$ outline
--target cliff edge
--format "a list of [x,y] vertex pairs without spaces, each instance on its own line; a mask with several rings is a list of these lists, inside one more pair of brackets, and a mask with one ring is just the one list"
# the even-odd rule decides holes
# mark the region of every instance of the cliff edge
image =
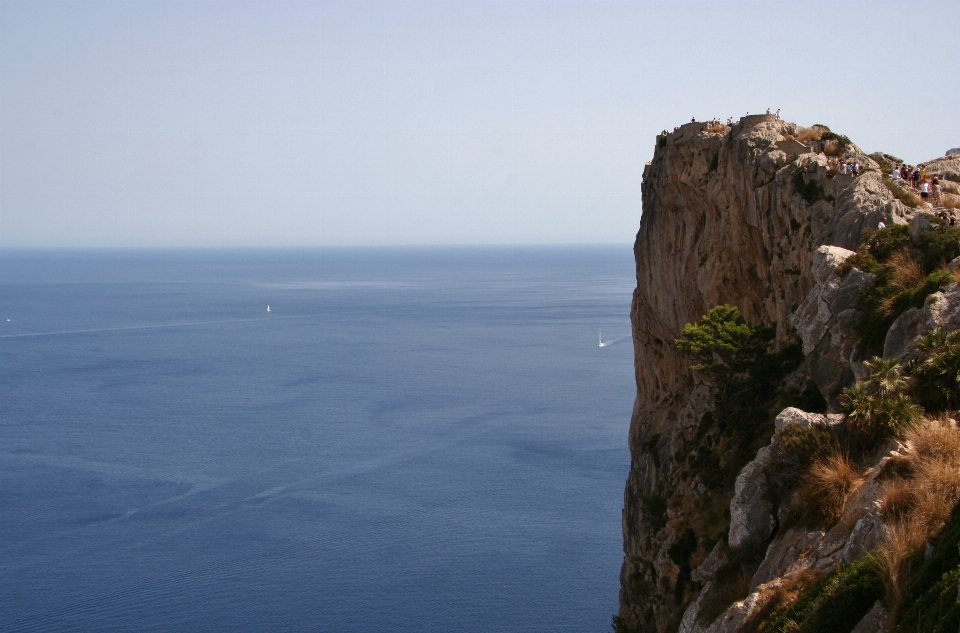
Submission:
[[[952,331],[960,327],[960,288],[937,261],[921,271],[925,290],[886,301],[884,313],[864,298],[894,296],[887,252],[865,250],[865,242],[881,225],[895,230],[880,233],[883,240],[907,240],[923,261],[923,232],[946,236],[946,208],[927,205],[890,176],[899,159],[883,154],[868,155],[824,126],[804,127],[762,115],[744,118],[732,125],[693,122],[658,136],[654,159],[643,169],[643,215],[635,246],[637,284],[631,308],[637,394],[629,434],[631,469],[625,488],[623,519],[624,548],[619,613],[613,620],[617,631],[763,631],[763,622],[788,607],[788,585],[795,594],[876,550],[886,534],[880,509],[886,489],[884,465],[892,459],[907,460],[911,443],[902,436],[879,438],[875,445],[852,432],[842,411],[843,390],[870,380],[873,356],[907,360],[918,357],[918,342],[935,330]],[[770,463],[782,464],[785,438],[797,428],[824,432],[855,465],[856,477],[837,516],[815,519],[805,512],[798,485],[781,482]],[[693,371],[691,357],[674,344],[685,328],[721,304],[737,307],[745,323],[766,330],[764,369],[721,385],[706,372]],[[960,156],[949,156],[927,164],[929,176],[940,175],[949,190],[960,169]],[[892,627],[889,610],[880,599],[863,631]],[[859,165],[858,173],[845,173],[844,164]],[[950,402],[941,418],[950,426]]]

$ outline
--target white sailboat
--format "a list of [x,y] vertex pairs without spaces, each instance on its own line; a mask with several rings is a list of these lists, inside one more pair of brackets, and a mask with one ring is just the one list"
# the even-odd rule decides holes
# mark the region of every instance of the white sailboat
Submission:
[[267,310],[268,314],[271,310],[269,304],[268,304],[266,308],[266,312]]
[[598,339],[598,347],[602,348],[606,346],[607,344],[602,341],[602,329],[599,330]]

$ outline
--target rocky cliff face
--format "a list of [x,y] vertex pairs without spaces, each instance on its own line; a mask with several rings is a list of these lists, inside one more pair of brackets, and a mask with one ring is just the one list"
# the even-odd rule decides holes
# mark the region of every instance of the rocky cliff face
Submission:
[[[783,509],[757,475],[767,457],[773,426],[757,429],[756,446],[764,446],[745,466],[725,444],[723,433],[710,426],[711,387],[691,373],[689,360],[673,345],[683,328],[720,303],[736,305],[749,323],[776,327],[775,348],[783,350],[794,344],[802,348],[802,359],[783,381],[786,390],[798,393],[813,383],[834,411],[838,392],[861,375],[862,350],[853,326],[858,317],[856,296],[873,281],[867,272],[837,275],[834,269],[856,249],[866,228],[912,222],[914,211],[896,200],[885,184],[878,164],[852,144],[843,144],[843,162],[859,162],[862,172],[857,178],[830,170],[828,159],[794,140],[799,126],[756,115],[731,126],[691,123],[658,138],[656,152],[643,174],[643,215],[635,246],[637,284],[631,311],[638,393],[630,426],[631,471],[626,484],[623,517],[624,549],[618,622],[619,630],[660,631],[740,630],[750,611],[750,598],[734,602],[717,595],[738,582],[748,595],[790,573],[798,555],[814,552],[823,569],[862,554],[876,540],[876,516],[861,511],[876,500],[877,488],[862,487],[861,510],[846,518],[843,529],[814,536],[781,528]],[[933,307],[903,323],[901,340],[914,339],[945,311]],[[839,420],[786,408],[776,423],[831,424]],[[729,576],[738,557],[756,559],[738,569],[751,571],[746,579]],[[710,467],[735,470],[736,478],[710,477]],[[712,462],[697,455],[710,442],[715,443]]]

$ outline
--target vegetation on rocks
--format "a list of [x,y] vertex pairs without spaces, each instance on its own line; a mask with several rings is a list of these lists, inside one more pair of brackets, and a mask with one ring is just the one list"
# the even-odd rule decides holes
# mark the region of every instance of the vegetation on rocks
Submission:
[[908,364],[907,371],[912,378],[911,393],[915,400],[929,412],[935,412],[960,408],[960,330],[949,333],[941,329],[936,329],[919,341],[917,347],[922,355]]
[[[887,349],[900,358],[868,361],[864,379],[848,388],[863,359],[882,355],[891,324],[912,307],[923,308],[928,296],[960,278],[945,265],[960,253],[960,231],[918,210],[914,223],[860,233],[860,226],[876,226],[879,214],[891,212],[900,223],[903,206],[889,203],[892,195],[916,209],[918,201],[890,178],[899,159],[882,153],[868,157],[847,139],[820,125],[806,128],[759,117],[713,134],[662,136],[644,179],[644,218],[636,241],[637,287],[632,308],[638,393],[631,429],[632,470],[626,486],[621,606],[613,624],[618,633],[659,632],[851,631],[869,611],[872,624],[898,622],[899,631],[954,631],[959,559],[927,569],[933,544],[943,553],[941,531],[960,497],[960,333],[936,332],[915,346],[916,336],[932,322],[955,324],[955,290],[900,321]],[[840,178],[835,160],[804,156],[796,162],[781,139],[818,143],[814,149],[862,165],[860,178]],[[748,322],[736,307],[720,304],[686,326],[681,316],[704,297],[732,296],[762,323]],[[939,158],[927,170],[940,176],[945,196],[957,194],[943,179],[960,168]],[[845,259],[838,279],[830,274],[835,263]],[[794,329],[803,346],[788,344]],[[757,221],[744,222],[737,205]]]
[[674,345],[694,358],[693,370],[704,376],[714,387],[714,407],[701,418],[695,445],[691,447],[687,462],[705,485],[719,492],[731,492],[737,474],[753,457],[758,449],[767,444],[774,431],[773,421],[777,412],[801,399],[810,400],[810,395],[784,389],[783,379],[798,368],[803,355],[798,345],[791,345],[779,351],[770,350],[775,333],[771,328],[747,325],[736,306],[720,305],[707,312],[698,323],[687,324]]
[[804,177],[803,167],[798,167],[794,172],[791,181],[795,190],[799,193],[802,199],[809,205],[811,205],[826,198],[826,193],[824,189],[817,180],[814,179],[807,182]]
[[840,396],[840,402],[845,414],[850,433],[865,447],[870,448],[882,441],[899,436],[919,418],[921,410],[907,394],[907,383],[902,374],[902,368],[896,359],[884,359],[876,358],[863,364],[870,373],[867,379],[845,389]]
[[792,424],[776,432],[776,442],[767,471],[771,486],[771,496],[778,499],[785,499],[801,485],[803,479],[817,459],[828,459],[840,452],[840,444],[835,433],[824,425],[815,425],[808,427]]
[[895,633],[956,633],[960,628],[960,604],[958,600],[958,584],[960,580],[960,505],[952,512],[952,520],[937,538],[935,547],[928,557],[916,560],[916,569],[906,584],[903,597],[895,618],[896,624]]
[[888,190],[893,194],[895,198],[905,205],[911,208],[918,208],[922,200],[917,195],[905,189],[894,182],[890,176],[885,175],[883,181]]
[[837,633],[850,632],[883,594],[883,585],[877,573],[873,557],[867,556],[851,564],[842,566],[802,595],[788,607],[767,620],[758,628],[762,633]]
[[[881,495],[881,514],[884,533],[878,548],[849,565],[841,565],[833,574],[811,587],[809,581],[788,578],[768,595],[745,631],[777,632],[850,631],[879,599],[888,613],[895,614],[895,633],[954,633],[960,625],[960,608],[957,593],[960,576],[960,458],[960,428],[950,419],[925,419],[901,435],[910,449],[905,455],[887,460],[879,466],[883,489]],[[803,480],[820,479],[836,508],[862,477],[842,453],[834,450],[834,458],[809,460],[812,465]],[[832,442],[819,437],[828,429],[784,431],[778,436],[794,455],[807,455],[819,445],[831,446]],[[831,518],[835,522],[840,516],[836,511]],[[837,467],[828,473],[830,463]],[[899,382],[887,374],[886,379]]]
[[858,251],[841,265],[838,272],[845,274],[854,267],[877,276],[876,284],[861,293],[858,303],[863,313],[857,329],[868,352],[880,354],[887,331],[898,316],[912,307],[922,307],[927,296],[954,281],[954,276],[944,265],[960,253],[960,228],[947,226],[931,215],[935,228],[919,234],[920,247],[913,247],[910,226],[898,225],[867,232]]
[[804,477],[800,491],[800,496],[803,506],[807,511],[810,523],[825,527],[833,525],[843,514],[848,497],[863,481],[864,477],[853,462],[845,454],[838,452],[830,455],[818,457]]

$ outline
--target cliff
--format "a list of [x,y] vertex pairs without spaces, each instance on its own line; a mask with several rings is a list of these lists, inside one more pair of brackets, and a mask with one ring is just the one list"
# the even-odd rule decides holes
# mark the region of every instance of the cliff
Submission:
[[[876,354],[904,358],[915,353],[917,341],[936,327],[960,327],[960,286],[941,283],[884,330],[888,340],[865,335],[863,292],[877,285],[877,272],[866,265],[842,265],[881,222],[911,232],[932,209],[917,205],[889,182],[888,155],[867,156],[850,141],[823,128],[805,128],[765,116],[746,117],[732,126],[692,122],[658,138],[654,159],[643,169],[643,215],[635,246],[637,284],[631,310],[637,391],[629,436],[631,463],[623,509],[624,560],[621,572],[620,611],[613,624],[618,631],[754,631],[771,592],[801,572],[816,580],[875,549],[884,532],[876,507],[885,489],[879,480],[883,460],[909,452],[901,441],[856,453],[862,479],[837,520],[813,529],[809,521],[795,521],[799,502],[795,490],[772,484],[769,463],[777,454],[777,438],[789,426],[827,428],[843,439],[846,420],[838,413],[841,390],[869,376],[862,362]],[[777,367],[747,386],[747,395],[720,397],[717,383],[691,369],[691,358],[674,344],[688,323],[695,323],[713,307],[724,304],[737,307],[747,323],[773,328],[768,350]],[[929,173],[949,176],[960,171],[960,156],[931,162]],[[859,163],[859,175],[839,173],[817,138],[822,137],[840,163]]]

